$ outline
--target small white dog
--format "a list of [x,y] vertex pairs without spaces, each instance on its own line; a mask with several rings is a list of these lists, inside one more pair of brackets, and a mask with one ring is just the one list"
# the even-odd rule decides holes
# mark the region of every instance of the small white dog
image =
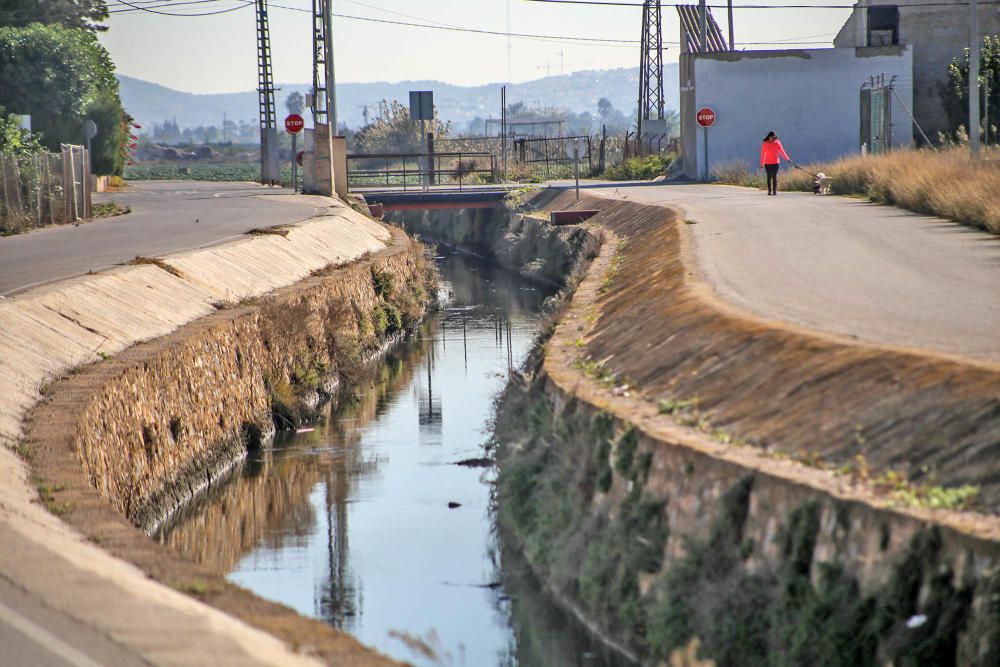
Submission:
[[827,195],[831,194],[831,185],[832,179],[826,176],[823,172],[820,172],[815,175],[813,186],[813,190],[814,194]]

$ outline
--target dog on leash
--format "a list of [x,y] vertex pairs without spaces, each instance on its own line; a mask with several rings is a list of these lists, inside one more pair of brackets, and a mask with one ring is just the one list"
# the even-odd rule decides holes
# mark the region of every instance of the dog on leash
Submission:
[[820,172],[815,175],[813,185],[813,193],[820,195],[829,195],[831,192],[831,185],[832,179],[826,176],[823,172]]

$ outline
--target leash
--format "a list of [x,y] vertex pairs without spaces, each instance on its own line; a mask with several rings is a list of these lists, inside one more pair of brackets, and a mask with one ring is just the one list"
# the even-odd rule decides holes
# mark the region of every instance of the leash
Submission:
[[818,175],[811,172],[801,167],[797,164],[795,163],[791,163],[794,168],[803,171],[808,174],[814,178],[818,178]]

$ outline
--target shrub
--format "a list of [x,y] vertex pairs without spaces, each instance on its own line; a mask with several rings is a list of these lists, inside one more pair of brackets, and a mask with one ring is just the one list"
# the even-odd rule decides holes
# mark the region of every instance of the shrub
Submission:
[[627,160],[621,165],[607,168],[603,177],[609,180],[647,180],[665,174],[674,157],[673,155],[664,156],[656,155],[632,158]]

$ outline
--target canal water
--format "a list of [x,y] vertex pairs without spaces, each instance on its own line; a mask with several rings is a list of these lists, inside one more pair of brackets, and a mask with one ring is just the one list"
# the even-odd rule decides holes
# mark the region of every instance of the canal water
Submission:
[[596,666],[617,664],[538,592],[541,588],[511,550],[501,547],[490,502],[494,469],[473,460],[482,458],[495,399],[507,380],[509,370],[520,365],[538,333],[541,307],[549,293],[504,271],[461,255],[449,254],[440,258],[442,307],[416,334],[393,349],[381,363],[374,381],[357,389],[357,399],[341,401],[314,430],[278,438],[273,449],[248,462],[232,481],[189,510],[159,537],[260,595],[327,622],[384,653],[415,665],[494,666]]

